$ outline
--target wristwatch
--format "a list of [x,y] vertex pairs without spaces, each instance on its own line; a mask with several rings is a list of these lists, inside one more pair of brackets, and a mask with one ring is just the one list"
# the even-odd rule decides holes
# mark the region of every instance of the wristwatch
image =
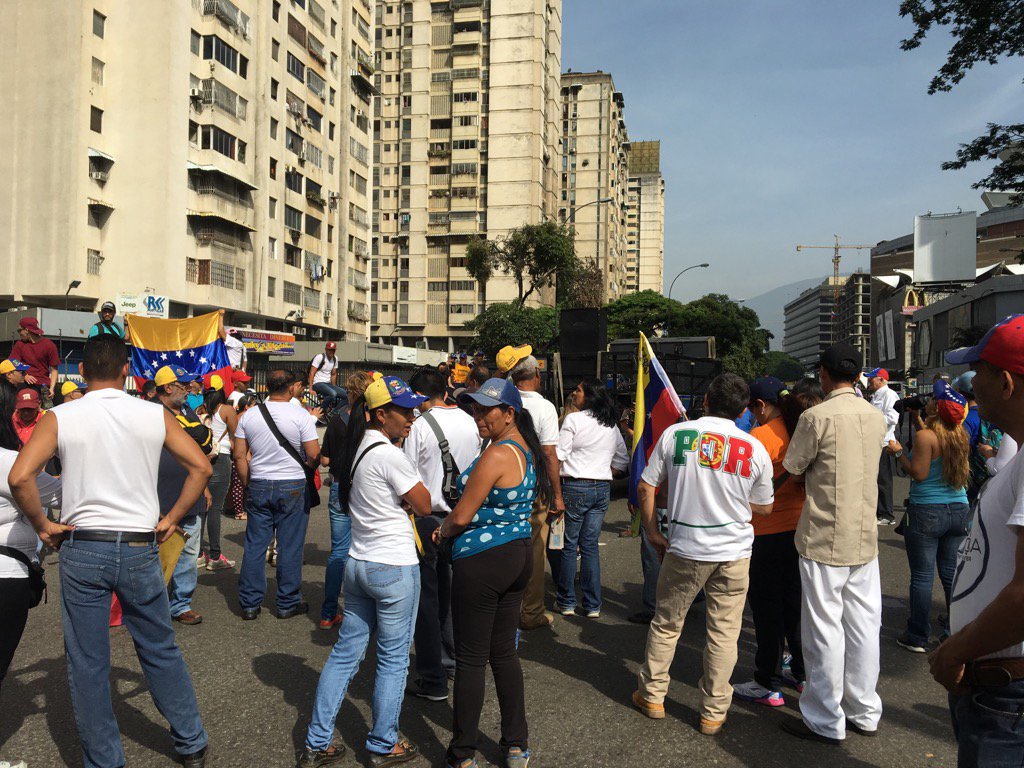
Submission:
[[904,451],[902,448],[893,454],[895,458],[899,458],[903,456],[904,455]]

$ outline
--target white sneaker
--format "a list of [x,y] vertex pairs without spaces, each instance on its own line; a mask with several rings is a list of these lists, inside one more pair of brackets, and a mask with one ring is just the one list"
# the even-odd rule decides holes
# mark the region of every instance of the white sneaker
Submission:
[[585,613],[587,618],[600,618],[600,610],[590,610]]
[[569,607],[561,606],[556,604],[556,611],[560,614],[564,616],[571,616],[575,614],[575,607]]
[[755,681],[739,684],[734,686],[735,696],[743,700],[774,707],[784,706],[785,702],[781,692],[777,691],[772,691],[762,686]]
[[23,761],[19,761],[14,763],[4,760],[0,762],[0,768],[28,768],[27,763]]

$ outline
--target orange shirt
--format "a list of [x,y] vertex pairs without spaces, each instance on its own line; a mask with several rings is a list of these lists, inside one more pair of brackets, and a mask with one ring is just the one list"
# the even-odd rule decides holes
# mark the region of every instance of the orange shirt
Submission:
[[[753,515],[752,524],[754,528],[755,536],[792,531],[796,530],[805,498],[804,486],[788,478],[776,491],[772,513],[768,516]],[[773,476],[776,480],[785,471],[782,465],[790,440],[784,421],[780,416],[765,424],[753,429],[750,434],[764,445],[773,463]]]

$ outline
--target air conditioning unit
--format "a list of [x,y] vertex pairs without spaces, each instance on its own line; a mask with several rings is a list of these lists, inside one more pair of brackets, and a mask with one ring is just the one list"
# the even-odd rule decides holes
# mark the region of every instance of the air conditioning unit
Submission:
[[325,319],[326,320],[330,318],[332,313],[332,311],[329,307],[324,309],[323,315]]
[[310,334],[311,338],[318,339],[322,339],[324,336],[324,329],[319,327],[312,329]]
[[189,95],[190,99],[195,100],[201,100],[203,96],[203,92],[201,88],[190,88]]
[[89,172],[90,178],[99,182],[106,182],[108,179],[108,172],[100,170],[93,170]]

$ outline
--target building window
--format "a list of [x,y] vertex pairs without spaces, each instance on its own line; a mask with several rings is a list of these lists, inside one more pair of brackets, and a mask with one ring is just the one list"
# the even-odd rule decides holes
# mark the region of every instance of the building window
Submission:
[[88,249],[87,254],[87,273],[91,275],[100,275],[100,268],[104,258],[99,250],[92,249]]
[[[287,266],[300,267],[301,263],[301,249],[294,245],[286,244],[285,249],[285,263]],[[287,302],[287,283],[285,296]]]
[[297,305],[301,302],[302,288],[300,285],[286,281],[284,282],[283,297],[285,302],[291,304]]
[[274,298],[276,294],[276,277],[268,277],[267,290],[267,294],[269,298]]
[[202,39],[201,35],[196,30],[191,30],[190,42],[191,52],[195,55],[201,55]]
[[305,66],[299,59],[289,52],[287,55],[287,70],[293,77],[297,78],[300,82],[304,82],[305,78]]
[[90,115],[90,128],[93,132],[102,133],[103,112],[104,111],[92,105]]
[[268,217],[275,220],[276,216],[277,198],[270,197],[268,201]]
[[275,22],[279,21],[280,10],[281,6],[280,2],[278,0],[274,0],[272,8],[272,17]]
[[303,153],[303,138],[297,133],[286,127],[285,147],[290,151],[301,157]]
[[276,80],[272,78],[270,88],[270,96],[272,100],[276,101],[278,97],[278,88],[279,84]]
[[245,162],[246,143],[242,141],[216,126],[203,126],[201,130],[201,149],[212,149],[225,156],[243,163]]
[[103,85],[104,81],[104,72],[105,66],[104,62],[94,57],[92,59],[92,82],[99,85]]
[[301,173],[295,170],[286,171],[285,180],[286,187],[290,190],[301,194],[303,190],[303,184],[304,178]]
[[[306,110],[307,119],[308,119],[311,127],[318,132],[322,132],[322,115],[311,107],[312,106],[307,105]],[[333,139],[333,134],[329,137]]]
[[248,60],[234,48],[215,35],[206,35],[203,39],[203,59],[216,61],[238,75],[244,80],[247,76],[247,68]]
[[302,231],[302,211],[287,205],[285,205],[285,226],[290,229],[298,231]]
[[273,237],[268,237],[268,255],[271,260],[277,260],[277,240]]
[[279,58],[280,42],[276,40],[272,40],[272,59],[277,62]]
[[105,35],[105,26],[106,16],[95,10],[93,11],[93,34],[102,39]]
[[277,176],[277,160],[274,158],[269,158],[269,175],[272,180],[276,180]]
[[270,125],[270,139],[277,140],[278,126],[279,122],[276,118],[271,118]]

